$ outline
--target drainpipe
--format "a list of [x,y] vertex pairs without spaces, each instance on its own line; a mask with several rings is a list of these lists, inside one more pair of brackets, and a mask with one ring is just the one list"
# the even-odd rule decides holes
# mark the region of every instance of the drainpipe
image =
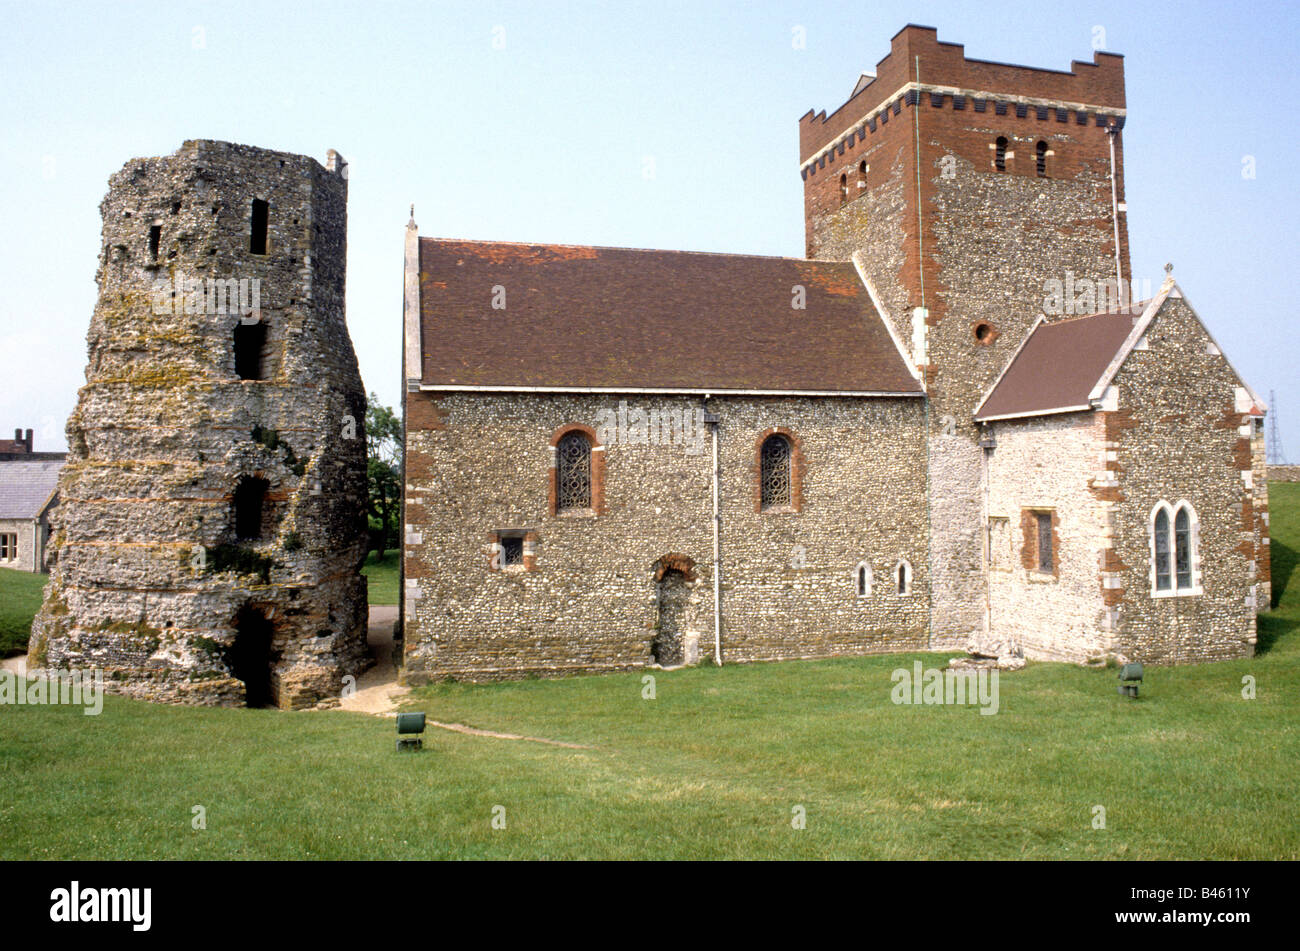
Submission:
[[1122,280],[1120,246],[1120,236],[1118,218],[1117,183],[1115,167],[1115,139],[1118,133],[1118,128],[1113,124],[1109,124],[1107,128],[1110,162],[1110,175],[1112,195],[1112,213],[1114,236],[1115,263],[1117,283],[1116,288],[1116,294],[1122,298]]
[[704,419],[711,432],[712,474],[712,521],[714,621],[714,662],[717,667],[722,667],[721,642],[721,591],[720,528],[721,523],[719,485],[720,468],[719,463],[718,428],[720,420],[718,416],[707,411],[708,394],[706,394]]
[[982,431],[979,445],[981,452],[982,512],[981,526],[983,559],[983,583],[985,598],[984,625],[984,638],[988,641],[993,640],[991,609],[991,566],[992,554],[990,550],[989,520],[990,508],[990,480],[991,456],[996,445],[996,441],[991,424],[982,424]]

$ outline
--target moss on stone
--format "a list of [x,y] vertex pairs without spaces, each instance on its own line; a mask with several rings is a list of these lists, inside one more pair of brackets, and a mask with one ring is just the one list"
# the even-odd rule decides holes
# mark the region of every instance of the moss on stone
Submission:
[[227,544],[206,548],[207,562],[209,570],[215,573],[230,571],[237,574],[258,576],[263,584],[269,584],[271,571],[280,566],[274,559],[243,546]]

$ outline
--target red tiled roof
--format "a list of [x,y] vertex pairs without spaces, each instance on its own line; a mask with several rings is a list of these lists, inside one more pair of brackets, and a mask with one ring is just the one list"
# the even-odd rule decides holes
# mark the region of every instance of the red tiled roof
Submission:
[[1013,415],[1026,415],[1088,406],[1090,394],[1133,330],[1137,316],[1126,312],[1099,314],[1039,324],[1032,332],[996,386],[976,412],[976,420]]
[[[921,394],[852,264],[781,258],[671,251],[424,239],[419,241],[420,301],[423,344],[423,381],[426,385],[744,390],[852,391]],[[806,310],[792,308],[795,284],[806,288]],[[493,309],[494,287],[505,288],[505,309]]]

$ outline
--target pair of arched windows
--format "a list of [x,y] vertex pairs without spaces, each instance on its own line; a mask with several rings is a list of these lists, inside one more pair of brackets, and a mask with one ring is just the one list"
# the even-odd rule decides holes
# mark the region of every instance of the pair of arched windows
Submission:
[[[572,429],[562,434],[554,445],[554,510],[556,514],[567,512],[590,512],[595,509],[597,467],[593,458],[594,445],[588,433],[580,429]],[[765,438],[760,447],[760,509],[784,510],[796,506],[795,478],[795,448],[790,437],[780,433],[773,433]]]
[[1173,505],[1162,499],[1153,509],[1150,517],[1152,590],[1155,596],[1168,596],[1200,593],[1198,520],[1194,508],[1185,500]]
[[[1046,141],[1040,140],[1035,145],[1036,169],[1037,177],[1047,177],[1047,171],[1046,164],[1048,149]],[[1008,142],[1007,137],[999,136],[995,143],[995,167],[997,171],[1006,171],[1006,162]]]
[[[892,581],[897,595],[904,596],[911,592],[912,576],[912,570],[909,562],[904,559],[899,561],[892,571]],[[873,591],[873,574],[870,565],[862,561],[855,569],[854,576],[856,593],[859,598],[871,597]]]
[[[841,204],[847,203],[852,198],[849,180],[847,173],[843,173],[840,177],[840,196]],[[864,160],[859,163],[856,187],[858,192],[865,190],[866,186],[868,167],[868,163]]]

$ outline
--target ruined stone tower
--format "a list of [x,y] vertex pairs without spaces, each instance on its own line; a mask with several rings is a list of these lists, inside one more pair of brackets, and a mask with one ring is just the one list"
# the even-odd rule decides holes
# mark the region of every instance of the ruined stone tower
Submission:
[[199,139],[167,157],[131,160],[112,177],[102,206],[103,242],[97,277],[99,292],[88,335],[87,381],[67,425],[69,458],[61,477],[54,568],[33,628],[31,667],[103,668],[108,683],[122,693],[159,701],[301,707],[339,696],[344,678],[366,666],[367,591],[359,570],[366,551],[365,396],[345,321],[346,163],[331,150],[325,168],[309,157]]
[[963,646],[986,629],[980,434],[972,414],[1043,310],[1050,279],[1068,286],[1130,279],[1121,133],[1126,114],[1122,56],[1100,52],[1066,72],[966,59],[962,45],[939,41],[934,29],[910,25],[897,34],[874,76],[862,75],[847,102],[832,114],[808,112],[800,121],[801,174],[805,193],[807,256],[855,263],[878,297],[899,341],[923,374],[929,397],[929,471],[932,646]]

